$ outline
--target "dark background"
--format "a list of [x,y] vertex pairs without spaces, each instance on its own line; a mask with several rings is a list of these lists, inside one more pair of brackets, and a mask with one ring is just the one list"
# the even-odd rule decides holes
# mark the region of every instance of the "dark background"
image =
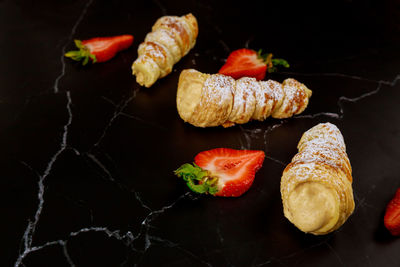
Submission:
[[[241,3],[209,1],[12,1],[2,0],[0,4],[0,164],[0,216],[0,266],[338,266],[400,266],[400,240],[390,236],[383,225],[385,206],[399,186],[400,130],[399,108],[400,90],[400,1],[296,1],[246,1]],[[266,77],[282,82],[287,77],[296,78],[314,91],[309,106],[301,116],[283,120],[269,119],[228,128],[196,128],[182,121],[176,112],[175,99],[180,70],[191,68],[208,73],[217,73],[230,51],[243,47],[261,48],[289,61],[292,67]],[[335,123],[343,133],[353,170],[353,184],[356,206],[354,213],[338,231],[325,236],[314,236],[300,232],[284,218],[279,188],[282,171],[296,152],[296,145],[303,132],[320,122]],[[185,162],[190,162],[198,152],[218,147],[265,150],[267,157],[250,190],[238,199],[199,196],[192,193],[171,172]],[[175,66],[173,72],[148,89],[139,87],[131,73],[131,65],[137,55],[136,49],[158,17],[165,15],[182,15],[192,11],[199,21],[199,34],[195,48]],[[64,52],[73,48],[73,40],[132,33],[135,37],[133,46],[106,63],[84,67],[63,57]]]

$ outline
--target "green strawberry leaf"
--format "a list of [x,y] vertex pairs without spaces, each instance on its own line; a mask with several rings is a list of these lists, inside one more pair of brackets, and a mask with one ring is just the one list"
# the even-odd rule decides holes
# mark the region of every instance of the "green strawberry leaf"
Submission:
[[202,180],[203,177],[208,175],[208,172],[202,169],[198,166],[195,164],[191,165],[193,164],[185,163],[187,164],[184,164],[176,170],[174,172],[178,177],[182,177],[186,182],[188,179],[201,180]]
[[87,57],[84,57],[82,64],[84,67],[89,61],[89,57],[85,56]]
[[272,64],[275,66],[282,66],[286,68],[289,68],[290,66],[288,62],[284,59],[278,59],[280,58],[276,59],[277,58],[273,59],[272,60]]
[[187,186],[194,192],[202,194],[203,193],[208,193],[213,195],[218,192],[217,183],[219,179],[215,177],[211,177],[208,171],[201,168],[194,163],[193,164],[186,163],[173,172],[174,174],[186,181]]
[[282,66],[286,68],[289,68],[290,66],[288,62],[284,59],[277,58],[273,58],[272,59],[273,55],[272,53],[262,53],[262,49],[261,49],[256,53],[258,53],[258,57],[262,59],[265,63],[267,65],[267,69],[269,73],[276,72],[277,70],[277,66]]
[[200,194],[207,193],[208,191],[208,186],[205,184],[195,184],[193,180],[189,180],[188,182],[187,180],[187,185],[192,191]]
[[92,60],[92,63],[96,63],[97,61],[97,59],[95,55],[93,54],[89,54],[89,56]]
[[75,39],[74,42],[77,48],[82,49],[87,49],[82,43],[82,41],[78,40]]
[[65,54],[66,57],[72,57],[70,58],[78,56],[81,54],[80,51],[70,51],[66,53]]
[[97,59],[95,55],[90,53],[90,51],[86,46],[82,44],[82,41],[78,40],[74,40],[76,46],[79,50],[70,51],[66,53],[65,54],[64,56],[76,61],[82,61],[82,65],[84,65],[88,64],[90,59],[91,59],[93,64],[94,63],[98,60]]

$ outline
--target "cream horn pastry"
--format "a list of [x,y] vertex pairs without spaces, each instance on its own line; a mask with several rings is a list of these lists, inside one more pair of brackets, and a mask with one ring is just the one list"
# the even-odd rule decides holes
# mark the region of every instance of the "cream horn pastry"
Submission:
[[251,120],[258,120],[262,121],[271,116],[274,118],[289,118],[304,111],[307,106],[312,93],[305,85],[291,78],[285,80],[282,84],[273,80],[263,81],[258,81],[254,78],[244,77],[236,80],[231,77],[220,74],[205,74],[193,69],[182,70],[179,79],[177,94],[177,109],[180,116],[183,120],[197,127],[208,127],[221,125],[225,127],[246,123]]
[[315,126],[304,133],[298,144],[298,152],[293,158],[291,162],[284,170],[281,180],[281,194],[284,212],[285,217],[303,232],[319,235],[327,234],[337,229],[344,224],[347,219],[352,213],[354,209],[354,203],[352,187],[352,169],[346,151],[344,140],[342,135],[338,128],[334,125],[329,123],[323,123]]
[[172,71],[173,65],[179,61],[184,56],[194,47],[198,33],[198,26],[196,18],[190,13],[182,17],[174,16],[164,16],[158,19],[152,28],[152,32],[148,33],[145,38],[144,42],[139,45],[138,52],[138,58],[132,63],[132,72],[136,77],[136,81],[142,86],[149,87],[155,83],[158,79],[166,76]]

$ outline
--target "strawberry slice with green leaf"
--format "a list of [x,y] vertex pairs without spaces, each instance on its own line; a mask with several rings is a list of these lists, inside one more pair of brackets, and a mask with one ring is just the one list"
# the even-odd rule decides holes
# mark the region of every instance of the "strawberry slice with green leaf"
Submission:
[[70,51],[64,55],[76,61],[82,61],[82,65],[86,65],[90,60],[94,63],[99,62],[104,62],[109,60],[115,56],[117,52],[124,50],[128,48],[132,45],[134,37],[131,35],[118,35],[120,36],[106,37],[99,37],[81,41],[79,40],[74,40],[76,47],[80,50]]
[[261,49],[257,53],[255,50],[243,48],[231,52],[226,61],[219,71],[219,73],[233,77],[234,79],[238,79],[242,77],[253,77],[257,79],[257,80],[261,80],[265,78],[267,72],[274,72],[277,70],[277,66],[282,66],[288,69],[289,65],[285,59],[278,59],[272,58],[273,54],[269,53],[263,54]]
[[230,197],[238,197],[245,193],[251,186],[254,180],[256,172],[260,169],[263,163],[265,156],[264,151],[252,150],[237,150],[226,148],[218,148],[201,152],[196,156],[193,164],[186,163],[173,172],[179,177],[183,178],[189,188],[196,193],[206,193],[217,196]]
[[387,206],[384,218],[384,223],[385,227],[389,230],[392,235],[396,236],[400,236],[400,188],[398,188],[394,197],[389,203]]

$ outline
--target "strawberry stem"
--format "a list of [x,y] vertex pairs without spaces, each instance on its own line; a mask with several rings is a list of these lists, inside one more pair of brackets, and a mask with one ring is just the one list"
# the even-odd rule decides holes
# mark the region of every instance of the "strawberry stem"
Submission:
[[79,40],[74,40],[76,47],[80,49],[79,50],[75,50],[65,53],[65,57],[68,57],[76,61],[82,61],[82,65],[86,65],[89,61],[91,59],[94,64],[97,60],[95,55],[89,52],[91,51],[81,43],[83,42]]
[[218,192],[217,186],[218,178],[211,176],[209,171],[203,169],[194,163],[193,164],[186,163],[173,172],[174,174],[186,181],[187,186],[194,192],[201,194],[205,193],[206,194],[208,193],[213,195]]
[[272,59],[273,55],[272,53],[262,53],[262,49],[261,49],[256,53],[258,53],[258,57],[264,61],[267,66],[267,70],[269,73],[276,72],[277,70],[277,66],[282,66],[286,68],[289,68],[290,66],[288,62],[284,59],[277,58],[273,58]]

